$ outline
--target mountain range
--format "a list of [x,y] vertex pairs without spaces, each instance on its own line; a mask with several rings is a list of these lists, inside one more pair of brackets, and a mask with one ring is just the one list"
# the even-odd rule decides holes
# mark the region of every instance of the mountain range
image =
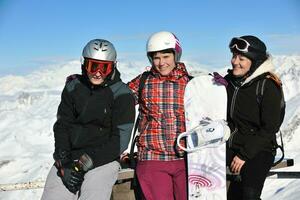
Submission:
[[[80,65],[80,61],[69,61],[53,66],[43,66],[38,70],[24,76],[12,75],[7,75],[0,78],[0,184],[16,183],[27,182],[37,180],[45,180],[49,170],[53,163],[52,154],[54,150],[54,141],[52,128],[55,121],[57,108],[60,101],[60,96],[67,76],[76,73],[81,73]],[[287,107],[286,112],[285,119],[281,128],[284,144],[286,157],[295,159],[295,165],[284,170],[296,171],[300,171],[300,146],[298,143],[300,140],[300,72],[300,55],[290,55],[288,56],[274,56],[273,61],[276,67],[276,72],[282,80],[284,93]],[[296,200],[300,199],[300,179],[267,179],[262,195],[262,199],[281,199]],[[121,61],[118,65],[123,81],[126,82],[130,80],[146,69],[147,63],[141,62],[135,62]],[[21,199],[40,199],[42,189],[16,191],[0,192],[0,199],[12,200]],[[222,69],[202,68],[200,64],[186,61],[185,64],[192,75],[217,71],[224,74],[229,66]]]

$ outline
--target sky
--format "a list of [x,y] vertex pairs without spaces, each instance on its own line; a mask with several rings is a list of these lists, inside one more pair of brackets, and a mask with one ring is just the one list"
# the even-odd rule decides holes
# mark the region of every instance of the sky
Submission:
[[247,1],[229,0],[225,1],[219,0],[187,0],[181,1],[177,0],[153,0],[149,1],[137,0],[118,1],[114,0],[107,1],[93,0],[78,1],[74,0],[0,0],[0,76],[12,74],[17,75],[22,75],[41,68],[70,60],[79,60],[84,46],[90,39],[100,38],[110,40],[117,49],[119,62],[147,61],[145,47],[148,38],[152,33],[165,30],[173,32],[180,40],[183,50],[182,61],[190,61],[217,68],[229,65],[231,56],[227,46],[233,36],[254,35],[265,41],[270,53],[276,55],[289,55],[300,54],[300,1],[294,0],[255,0]]

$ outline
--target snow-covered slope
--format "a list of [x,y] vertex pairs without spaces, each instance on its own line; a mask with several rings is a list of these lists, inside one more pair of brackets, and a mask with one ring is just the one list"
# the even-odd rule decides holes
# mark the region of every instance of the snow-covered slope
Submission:
[[[54,144],[52,126],[56,119],[56,115],[57,107],[60,101],[60,95],[67,76],[74,73],[80,73],[80,61],[72,61],[57,66],[47,67],[41,71],[37,71],[25,76],[11,76],[0,77],[0,184],[8,183],[25,182],[36,180],[45,180],[49,169],[53,163],[52,156]],[[286,118],[282,127],[284,138],[286,152],[286,156],[294,158],[296,162],[294,167],[290,170],[300,170],[300,157],[298,141],[300,141],[300,98],[299,93],[300,83],[299,79],[300,71],[300,56],[274,56],[274,62],[277,67],[277,72],[281,77],[284,84],[284,90],[287,102]],[[300,199],[300,191],[299,186],[300,180],[273,180],[269,179],[266,184],[263,194],[263,199],[289,199],[293,200]],[[118,67],[121,72],[124,82],[129,81],[140,73],[145,70],[147,63],[139,62],[126,62],[120,61]],[[10,200],[23,199],[40,199],[42,189],[35,190],[4,192],[0,192],[0,199]],[[189,70],[195,75],[207,71],[200,68],[201,64],[185,62]]]
[[278,56],[274,58],[274,64],[277,68],[276,72],[281,76],[281,79],[283,83],[283,86],[286,100],[289,100],[294,97],[300,94],[300,89],[299,91],[300,85],[300,58],[299,54],[298,56],[294,55],[296,56]]
[[[299,143],[300,139],[300,89],[300,56],[279,56],[274,58],[274,63],[277,68],[276,72],[279,74],[281,79],[283,83],[283,87],[286,103],[286,112],[284,121],[281,129],[283,137],[285,152],[287,158],[293,158],[295,162],[295,165],[286,169],[286,171],[300,171],[300,147]],[[262,199],[296,200],[300,199],[300,190],[299,186],[300,182],[300,179],[266,179],[265,186],[263,192]]]

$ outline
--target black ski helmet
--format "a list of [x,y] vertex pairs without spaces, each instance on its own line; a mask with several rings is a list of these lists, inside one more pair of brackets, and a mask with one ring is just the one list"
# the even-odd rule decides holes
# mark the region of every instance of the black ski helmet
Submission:
[[[244,35],[246,36],[237,37],[233,38],[230,43],[229,46],[232,53],[238,53],[250,59],[252,63],[250,70],[250,73],[253,73],[268,57],[267,53],[267,49],[265,43],[258,38],[254,36],[250,35]],[[239,48],[239,44],[243,47],[241,48],[240,46]],[[245,42],[244,44],[242,43]]]

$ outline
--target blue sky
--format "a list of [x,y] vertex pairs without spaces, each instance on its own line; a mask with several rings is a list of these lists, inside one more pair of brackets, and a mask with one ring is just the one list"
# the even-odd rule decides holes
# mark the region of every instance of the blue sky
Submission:
[[294,0],[257,0],[245,1],[229,0],[225,1],[217,0],[146,0],[127,0],[119,1],[109,0],[105,1],[97,0],[88,0],[82,1],[68,0],[0,0],[0,76],[8,74],[25,74],[49,64],[54,64],[61,61],[79,59],[84,45],[90,40],[96,38],[101,38],[109,40],[114,44],[118,52],[119,61],[147,61],[145,50],[146,41],[153,32],[165,30],[175,33],[181,42],[183,49],[183,60],[193,61],[214,67],[223,67],[229,64],[230,54],[228,50],[228,43],[232,37],[250,34],[255,35],[262,39],[266,44],[270,53],[277,55],[285,55],[300,54],[300,1]]

